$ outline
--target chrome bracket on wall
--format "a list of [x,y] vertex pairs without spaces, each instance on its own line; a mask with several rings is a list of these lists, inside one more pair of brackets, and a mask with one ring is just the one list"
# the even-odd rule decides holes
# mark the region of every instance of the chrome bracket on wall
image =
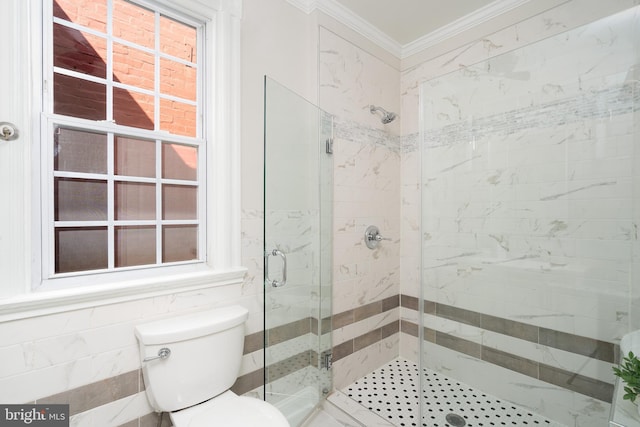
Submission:
[[330,350],[323,353],[322,352],[321,363],[321,368],[323,368],[327,370],[331,369],[333,361],[332,360],[332,353]]
[[326,138],[325,149],[325,150],[327,154],[333,154],[333,142],[334,144],[333,138],[328,138],[327,140]]

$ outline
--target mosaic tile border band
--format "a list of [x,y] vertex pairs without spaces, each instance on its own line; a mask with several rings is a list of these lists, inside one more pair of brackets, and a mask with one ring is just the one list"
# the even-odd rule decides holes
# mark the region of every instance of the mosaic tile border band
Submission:
[[420,140],[423,147],[436,147],[466,143],[473,139],[479,140],[490,137],[502,137],[526,130],[564,126],[573,123],[578,123],[585,120],[592,120],[637,113],[640,109],[640,93],[637,82],[624,82],[623,84],[602,89],[578,93],[568,97],[509,111],[500,112],[483,117],[476,117],[472,120],[463,120],[459,122],[425,130],[423,136],[417,133],[403,136],[401,144],[405,152],[410,152],[416,149]]

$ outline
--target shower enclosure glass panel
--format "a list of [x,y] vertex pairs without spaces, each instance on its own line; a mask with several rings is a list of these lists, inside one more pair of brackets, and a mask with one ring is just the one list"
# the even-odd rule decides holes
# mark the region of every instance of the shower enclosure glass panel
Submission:
[[[514,402],[561,423],[586,427],[606,425],[615,384],[611,366],[615,361],[615,345],[626,332],[640,328],[638,265],[639,160],[640,128],[639,121],[640,11],[637,7],[513,51],[422,84],[421,93],[423,131],[421,137],[422,179],[422,297],[424,302],[422,364],[497,397]],[[428,422],[431,414],[425,411],[423,418]]]
[[309,102],[270,79],[265,77],[265,179],[264,183],[265,325],[265,399],[279,407],[293,426],[299,426],[331,388],[331,372],[326,365],[330,361],[331,339],[331,264],[332,158],[326,151],[326,142],[331,133],[331,117]]

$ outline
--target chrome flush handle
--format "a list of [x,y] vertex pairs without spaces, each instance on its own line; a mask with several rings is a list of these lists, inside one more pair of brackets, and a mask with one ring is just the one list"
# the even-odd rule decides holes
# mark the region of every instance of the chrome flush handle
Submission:
[[159,350],[157,356],[153,356],[147,357],[143,359],[143,362],[147,362],[159,359],[164,360],[168,358],[171,354],[171,350],[168,348],[164,347]]

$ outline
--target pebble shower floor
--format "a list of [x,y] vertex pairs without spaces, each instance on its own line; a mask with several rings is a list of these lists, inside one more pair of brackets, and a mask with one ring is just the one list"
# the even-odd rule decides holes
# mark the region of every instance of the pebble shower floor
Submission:
[[419,400],[419,388],[418,367],[412,362],[401,359],[396,359],[364,377],[342,390],[349,397],[390,422],[400,427],[418,426],[423,427],[475,427],[498,426],[560,426],[558,424],[510,403],[486,394],[430,370],[424,370],[424,403],[423,420],[420,425],[418,406]]

